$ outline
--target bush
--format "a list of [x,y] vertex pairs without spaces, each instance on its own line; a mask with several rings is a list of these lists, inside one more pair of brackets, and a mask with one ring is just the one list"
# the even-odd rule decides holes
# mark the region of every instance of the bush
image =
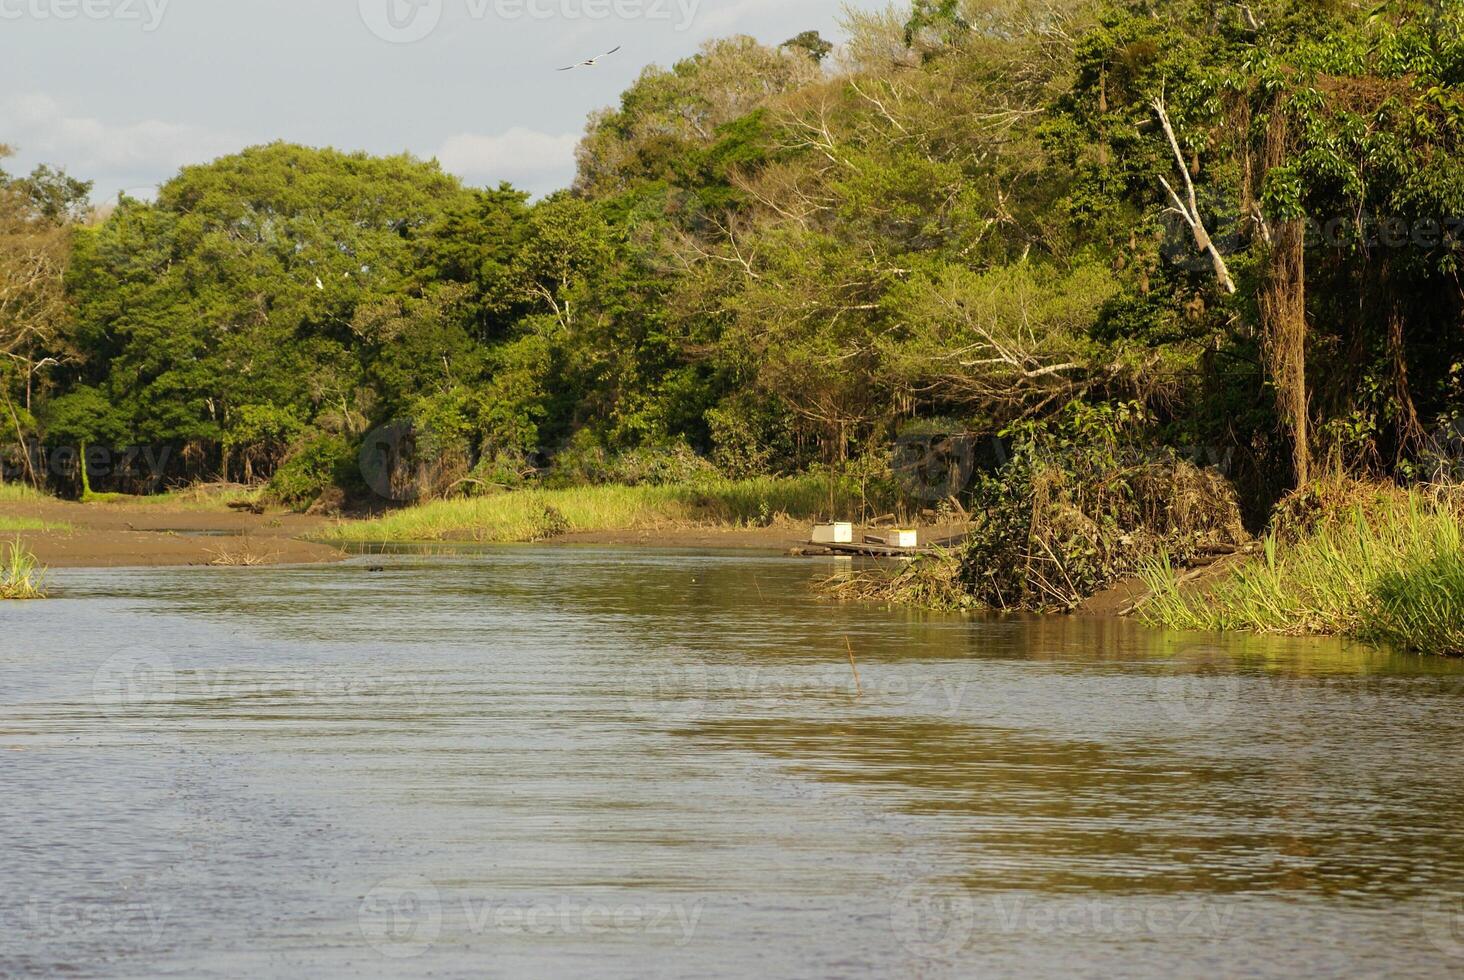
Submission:
[[1199,468],[1163,450],[1149,458],[1120,449],[1142,431],[1143,418],[1134,406],[1070,406],[1059,422],[1014,430],[1012,459],[996,473],[979,477],[973,495],[973,527],[963,559],[963,580],[978,603],[995,609],[1066,610],[1122,577],[1136,573],[1145,560],[1162,553],[1183,555],[1241,544],[1247,538],[1233,486],[1217,471]]
[[744,394],[738,394],[727,399],[719,406],[707,411],[706,417],[713,449],[712,458],[717,468],[735,480],[784,471],[801,463],[793,438],[791,421],[786,412],[766,401]]
[[546,483],[550,487],[615,485],[628,486],[670,486],[718,476],[716,468],[683,442],[662,446],[644,447],[612,453],[597,442],[587,430],[581,430],[556,457]]
[[276,471],[267,488],[267,494],[289,508],[304,510],[330,488],[359,490],[360,478],[356,449],[344,437],[333,435],[317,435],[296,447]]

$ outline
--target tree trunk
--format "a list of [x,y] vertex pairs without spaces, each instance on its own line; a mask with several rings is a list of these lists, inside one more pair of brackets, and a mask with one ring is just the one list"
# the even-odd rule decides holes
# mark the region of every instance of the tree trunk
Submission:
[[82,500],[84,501],[91,497],[92,493],[87,466],[87,444],[85,440],[81,440],[79,447],[79,465],[82,488]]

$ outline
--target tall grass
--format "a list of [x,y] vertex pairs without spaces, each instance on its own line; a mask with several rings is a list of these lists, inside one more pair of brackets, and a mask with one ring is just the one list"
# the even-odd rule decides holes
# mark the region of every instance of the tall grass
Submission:
[[1464,653],[1464,566],[1459,515],[1450,507],[1434,505],[1413,493],[1400,503],[1369,514],[1357,509],[1345,520],[1320,526],[1287,549],[1268,537],[1262,554],[1233,570],[1217,583],[1198,590],[1183,588],[1166,559],[1149,564],[1142,573],[1151,595],[1138,611],[1147,624],[1176,629],[1249,631],[1284,634],[1337,634],[1434,653]]
[[19,483],[0,483],[0,503],[34,502],[49,499],[46,495],[27,484]]
[[[318,537],[338,541],[381,542],[430,541],[454,538],[486,542],[532,541],[574,531],[637,530],[661,527],[716,524],[745,526],[770,524],[781,517],[803,520],[830,514],[830,484],[827,475],[817,474],[784,478],[768,477],[736,481],[716,479],[666,486],[593,486],[554,490],[524,490],[483,497],[437,501],[397,511],[372,520],[344,523],[318,533]],[[859,507],[857,486],[845,481],[835,487],[832,512],[844,515]]]
[[24,548],[18,537],[6,546],[6,554],[0,564],[0,600],[32,600],[45,598],[44,583],[44,570],[40,568],[34,556]]

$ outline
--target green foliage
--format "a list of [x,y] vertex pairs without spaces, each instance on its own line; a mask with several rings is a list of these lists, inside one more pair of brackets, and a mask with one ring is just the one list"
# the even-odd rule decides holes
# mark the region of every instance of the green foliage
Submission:
[[[1009,432],[1014,459],[975,487],[981,530],[965,566],[985,603],[1061,607],[1128,568],[1175,529],[1220,533],[1173,510],[1189,500],[1216,522],[1230,513],[1219,484],[1162,448],[1201,444],[1235,460],[1248,514],[1264,514],[1291,478],[1281,397],[1298,390],[1315,455],[1341,469],[1423,480],[1438,470],[1432,436],[1464,399],[1460,235],[1444,226],[1464,209],[1464,53],[1458,8],[1405,0],[1378,7],[1322,0],[1259,0],[1245,5],[1137,0],[918,0],[906,10],[849,11],[840,59],[815,31],[771,48],[745,36],[714,40],[670,67],[650,67],[586,128],[573,189],[534,201],[509,186],[469,190],[434,163],[271,143],[182,171],[151,204],[126,199],[96,228],[75,227],[85,187],[53,170],[0,181],[0,258],[49,257],[54,268],[24,321],[0,316],[6,425],[54,441],[170,445],[189,476],[263,482],[297,507],[359,476],[350,459],[362,434],[396,421],[416,437],[404,474],[426,496],[539,483],[672,486],[802,472],[819,463],[880,499],[901,500],[891,444],[935,420],[961,433]],[[1277,289],[1279,242],[1311,218],[1288,295],[1299,301],[1301,378],[1280,371],[1267,299]],[[1239,289],[1223,289],[1203,244],[1209,235]],[[1200,236],[1176,215],[1192,189]],[[1136,461],[1120,450],[1137,439],[1155,449]]]
[[635,530],[698,525],[762,525],[777,517],[800,522],[828,516],[831,496],[836,513],[858,506],[858,487],[842,480],[831,485],[826,474],[814,473],[792,478],[763,478],[735,481],[719,478],[702,479],[690,484],[626,486],[613,485],[525,491],[430,502],[368,521],[344,523],[320,533],[325,540],[378,542],[459,539],[489,542],[531,541],[566,532],[609,530]]
[[823,39],[817,31],[809,30],[800,33],[784,42],[780,47],[799,50],[804,52],[816,63],[821,63],[833,50],[833,44]]
[[1144,445],[1150,421],[1140,406],[1129,404],[1089,406],[1073,402],[1054,423],[1027,423],[1010,430],[1011,458],[998,472],[980,476],[973,494],[974,524],[962,561],[964,581],[977,602],[995,609],[1069,609],[1120,577],[1132,574],[1146,558],[1162,551],[1191,553],[1200,548],[1240,544],[1246,537],[1232,488],[1218,473],[1201,470],[1161,449],[1150,457],[1131,448]]
[[304,441],[275,473],[268,485],[267,494],[287,506],[302,509],[315,501],[328,489],[334,486],[355,487],[360,483],[357,454],[353,445],[339,435],[317,435]]
[[1373,587],[1372,594],[1376,601],[1378,615],[1365,629],[1363,635],[1368,639],[1402,649],[1464,657],[1464,555],[1456,550],[1442,553],[1412,568],[1385,573]]
[[1287,634],[1334,633],[1436,654],[1464,654],[1464,550],[1457,507],[1413,493],[1400,500],[1391,495],[1381,496],[1374,507],[1354,510],[1338,521],[1325,521],[1288,548],[1272,536],[1265,541],[1264,552],[1212,584],[1198,588],[1181,587],[1167,560],[1157,560],[1144,570],[1150,596],[1139,613],[1151,625],[1180,629],[1249,631]]
[[33,600],[47,598],[44,584],[45,570],[39,566],[34,555],[27,550],[20,538],[16,538],[5,546],[5,554],[0,563],[0,600]]
[[683,484],[717,475],[715,468],[683,442],[662,446],[646,446],[613,452],[596,442],[587,431],[583,431],[556,455],[554,466],[546,478],[546,485],[560,487],[615,484],[627,486]]

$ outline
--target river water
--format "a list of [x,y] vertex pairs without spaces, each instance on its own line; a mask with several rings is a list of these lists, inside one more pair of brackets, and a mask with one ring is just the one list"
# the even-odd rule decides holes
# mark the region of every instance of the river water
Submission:
[[55,600],[0,608],[0,976],[777,976],[1439,976],[1464,972],[1464,665],[1318,641],[1159,634],[1113,620],[967,618],[821,603],[808,584],[841,566],[765,555],[516,547],[446,554],[396,554],[308,568],[73,571],[54,575]]

